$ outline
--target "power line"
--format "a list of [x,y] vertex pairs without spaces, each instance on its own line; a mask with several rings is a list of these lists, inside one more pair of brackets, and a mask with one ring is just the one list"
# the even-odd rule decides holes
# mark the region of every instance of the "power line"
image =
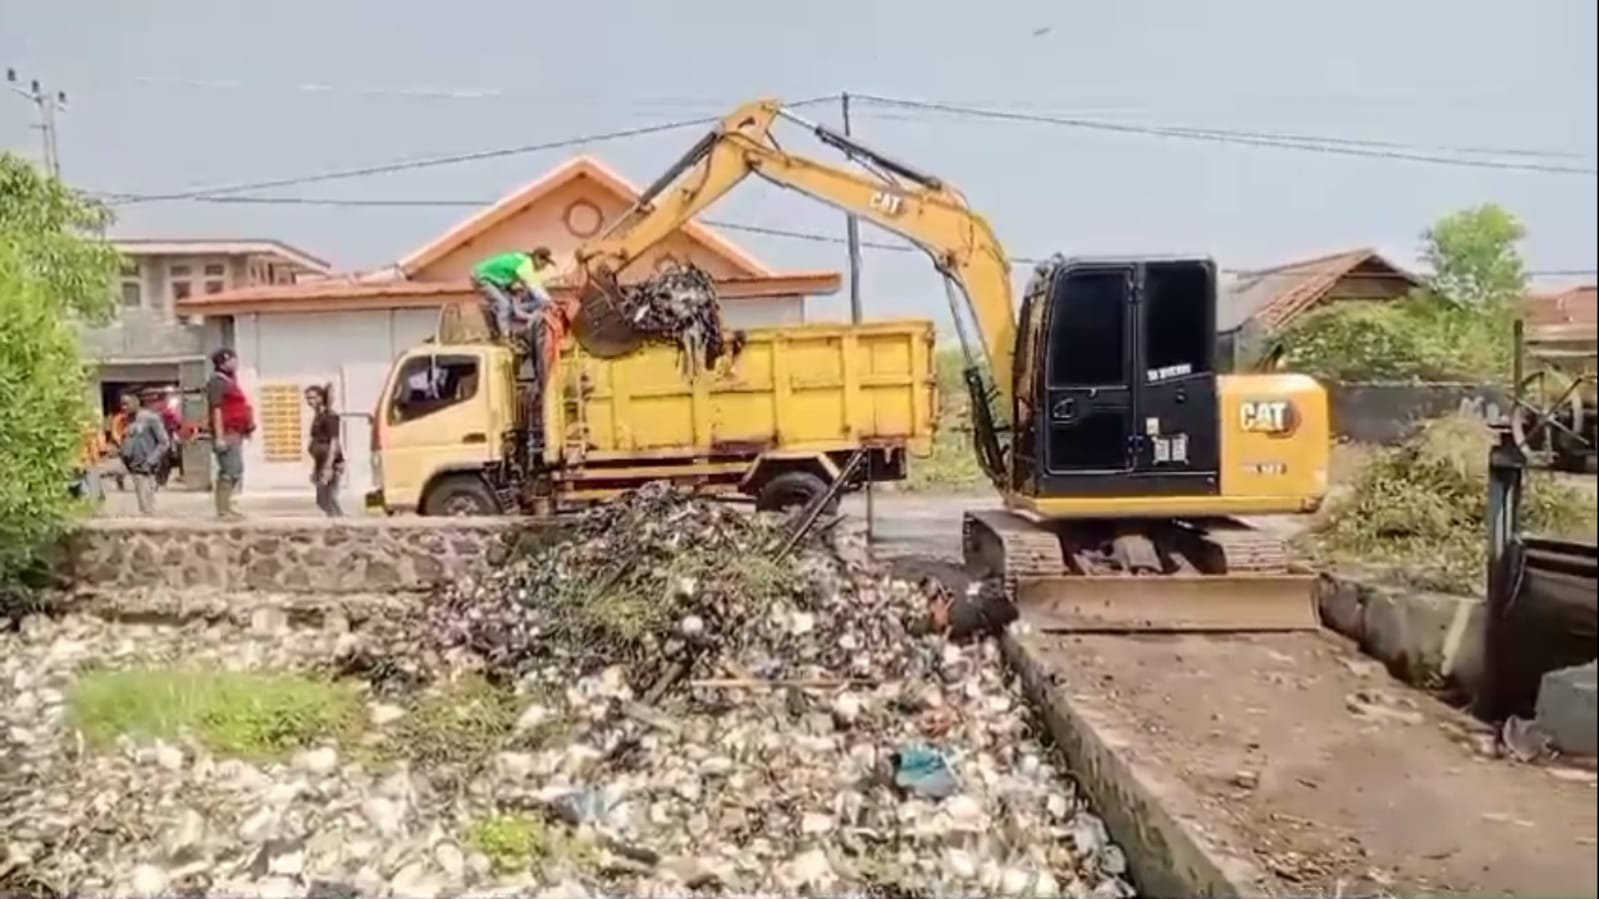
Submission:
[[[1451,153],[1476,156],[1507,156],[1537,158],[1586,160],[1592,158],[1589,154],[1540,148],[1421,144],[1375,139],[1349,138],[1323,135],[1170,125],[1142,125],[1146,127],[1195,135],[1213,135],[1219,137],[1239,137],[1260,140],[1322,144],[1437,153]],[[891,121],[927,121],[916,116],[941,110],[906,110],[895,112],[879,109],[865,112],[870,118]],[[1053,111],[1048,116],[1115,124],[1103,119],[1079,119],[1068,113]],[[986,107],[1006,112],[1017,112],[1014,108]],[[1141,125],[1137,121],[1120,124]]]
[[1590,176],[1599,175],[1599,170],[1544,163],[1464,158],[1424,153],[1316,142],[1291,136],[1219,129],[1202,129],[1174,126],[1142,125],[1101,120],[1063,117],[874,95],[851,93],[863,101],[896,108],[926,110],[976,118],[1045,124],[1118,133],[1146,135],[1229,144],[1259,146],[1330,154],[1395,160],[1464,167]]
[[[273,205],[354,208],[482,208],[492,205],[493,201],[485,200],[406,198],[368,198],[225,196],[193,196],[185,199],[195,202],[228,205]],[[822,233],[706,218],[698,220],[707,225],[726,230],[815,243],[847,245],[847,238]],[[1534,277],[1579,277],[1599,274],[1599,269],[1562,268],[1531,270],[1525,273]],[[921,249],[905,243],[892,243],[862,239],[859,245],[874,250],[902,253],[921,253]],[[1258,269],[1222,268],[1222,272],[1228,274],[1253,275],[1259,277],[1301,278],[1307,276],[1307,272],[1276,272]],[[1016,265],[1034,265],[1044,261],[1046,257],[1011,255],[1009,260]],[[1403,277],[1377,274],[1362,277]]]
[[[161,194],[103,194],[103,200],[113,205],[197,199],[201,197],[237,193],[245,191],[294,186],[498,158],[648,135],[690,127],[707,125],[720,121],[720,116],[707,116],[597,133],[554,141],[440,156],[415,158],[385,163],[297,176],[191,189]],[[789,105],[804,106],[834,98],[806,98]]]

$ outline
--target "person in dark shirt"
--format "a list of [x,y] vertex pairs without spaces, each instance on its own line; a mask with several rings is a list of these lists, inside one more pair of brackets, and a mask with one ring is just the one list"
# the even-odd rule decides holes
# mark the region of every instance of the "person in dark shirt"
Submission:
[[304,396],[312,414],[308,452],[313,462],[312,482],[315,487],[317,506],[330,518],[344,515],[337,496],[344,469],[340,421],[338,414],[331,409],[331,390],[328,385],[307,387]]

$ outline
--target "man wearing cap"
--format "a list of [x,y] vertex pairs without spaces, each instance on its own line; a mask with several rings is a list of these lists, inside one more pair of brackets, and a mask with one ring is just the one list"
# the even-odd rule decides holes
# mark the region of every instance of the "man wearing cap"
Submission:
[[121,397],[122,408],[130,421],[119,449],[121,460],[132,481],[140,514],[147,517],[155,515],[155,496],[158,472],[170,448],[170,441],[165,423],[155,408],[160,392],[146,388],[137,396],[130,392]]
[[[544,284],[545,274],[554,267],[553,255],[549,248],[541,246],[527,251],[516,251],[497,254],[479,262],[472,271],[472,281],[487,306],[488,317],[496,339],[505,339],[511,336],[513,318],[524,324],[535,324],[550,301],[550,295]],[[527,302],[517,302],[517,295],[525,295]]]
[[237,377],[237,355],[232,349],[222,348],[211,354],[214,371],[207,385],[207,394],[213,451],[217,471],[214,498],[218,518],[232,520],[240,517],[233,504],[233,498],[242,480],[244,468],[243,458],[244,442],[253,433],[255,426],[252,407]]

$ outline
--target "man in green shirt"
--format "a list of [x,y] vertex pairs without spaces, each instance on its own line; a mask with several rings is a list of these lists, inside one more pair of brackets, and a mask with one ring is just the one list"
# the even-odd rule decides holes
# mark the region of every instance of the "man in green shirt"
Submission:
[[[543,282],[545,273],[554,267],[553,256],[549,248],[541,246],[529,251],[516,251],[497,254],[479,262],[472,271],[472,281],[487,306],[488,316],[496,340],[510,337],[513,318],[527,325],[535,322],[545,306],[550,302],[550,296]],[[527,302],[518,302],[524,296]]]

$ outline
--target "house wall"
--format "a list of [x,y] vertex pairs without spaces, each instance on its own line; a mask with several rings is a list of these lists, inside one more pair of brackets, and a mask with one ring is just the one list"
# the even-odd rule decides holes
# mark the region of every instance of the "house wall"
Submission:
[[246,445],[244,492],[308,489],[309,461],[304,454],[310,423],[301,403],[297,436],[299,452],[293,461],[268,461],[267,450],[272,435],[262,399],[270,388],[290,388],[297,395],[310,385],[332,383],[336,408],[343,416],[342,438],[347,452],[347,491],[359,494],[371,488],[369,449],[370,421],[392,360],[403,350],[434,335],[439,321],[436,309],[401,309],[352,312],[257,314],[235,317],[235,347],[239,355],[241,382],[255,404],[261,423],[256,437]]
[[[491,253],[528,249],[538,245],[549,246],[559,258],[571,254],[591,233],[597,233],[628,208],[628,203],[586,176],[576,178],[543,196],[533,205],[445,255],[413,276],[415,280],[438,281],[466,279],[475,263]],[[679,231],[651,250],[627,273],[641,277],[649,275],[672,260],[692,263],[717,278],[754,275]],[[600,211],[598,220],[583,206],[585,202]],[[569,219],[576,230],[567,226]]]

